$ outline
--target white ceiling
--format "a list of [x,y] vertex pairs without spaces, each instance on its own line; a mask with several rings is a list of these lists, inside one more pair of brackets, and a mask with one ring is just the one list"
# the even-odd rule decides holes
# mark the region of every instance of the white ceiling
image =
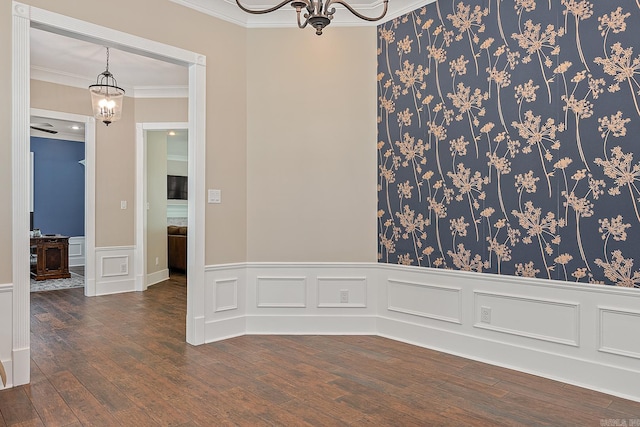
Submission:
[[[33,79],[47,81],[85,88],[96,83],[96,77],[106,69],[106,47],[33,28],[30,31],[31,73]],[[109,70],[117,80],[119,86],[125,89],[127,96],[145,96],[146,93],[162,89],[175,92],[182,91],[184,97],[188,86],[188,69],[185,67],[110,48],[109,57]]]

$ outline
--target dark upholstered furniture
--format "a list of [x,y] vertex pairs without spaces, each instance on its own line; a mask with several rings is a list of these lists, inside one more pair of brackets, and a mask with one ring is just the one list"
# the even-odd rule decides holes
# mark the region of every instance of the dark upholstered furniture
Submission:
[[187,268],[187,226],[169,226],[168,228],[168,266],[170,270],[177,270],[186,272]]

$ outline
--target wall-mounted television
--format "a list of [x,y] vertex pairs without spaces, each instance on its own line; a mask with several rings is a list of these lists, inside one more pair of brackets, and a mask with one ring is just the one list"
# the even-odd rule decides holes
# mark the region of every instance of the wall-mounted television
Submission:
[[174,200],[188,200],[188,177],[185,176],[167,175],[167,199]]

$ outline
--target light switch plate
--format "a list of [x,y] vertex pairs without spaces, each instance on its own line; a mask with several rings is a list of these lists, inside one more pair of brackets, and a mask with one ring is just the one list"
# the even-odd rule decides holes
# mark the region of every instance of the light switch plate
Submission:
[[221,190],[217,189],[209,189],[208,192],[208,203],[218,204],[221,203]]

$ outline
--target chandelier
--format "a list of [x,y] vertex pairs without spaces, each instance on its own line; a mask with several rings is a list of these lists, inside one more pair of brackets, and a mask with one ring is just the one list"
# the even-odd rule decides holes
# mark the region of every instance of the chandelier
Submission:
[[119,87],[115,78],[109,70],[109,49],[107,46],[106,51],[106,70],[97,76],[96,84],[89,86],[91,97],[94,117],[107,125],[120,119],[122,112],[122,106],[125,90]]
[[[316,29],[316,34],[321,35],[324,28],[330,24],[336,10],[332,5],[337,4],[342,5],[354,15],[363,20],[372,22],[380,20],[386,15],[388,7],[388,0],[383,0],[384,5],[384,9],[380,16],[376,17],[368,17],[359,13],[344,0],[286,0],[271,8],[256,10],[249,9],[241,4],[240,0],[236,0],[237,5],[245,12],[253,14],[266,14],[277,10],[288,4],[295,8],[297,15],[298,28],[304,28],[309,25]],[[302,10],[306,10],[303,15]]]

